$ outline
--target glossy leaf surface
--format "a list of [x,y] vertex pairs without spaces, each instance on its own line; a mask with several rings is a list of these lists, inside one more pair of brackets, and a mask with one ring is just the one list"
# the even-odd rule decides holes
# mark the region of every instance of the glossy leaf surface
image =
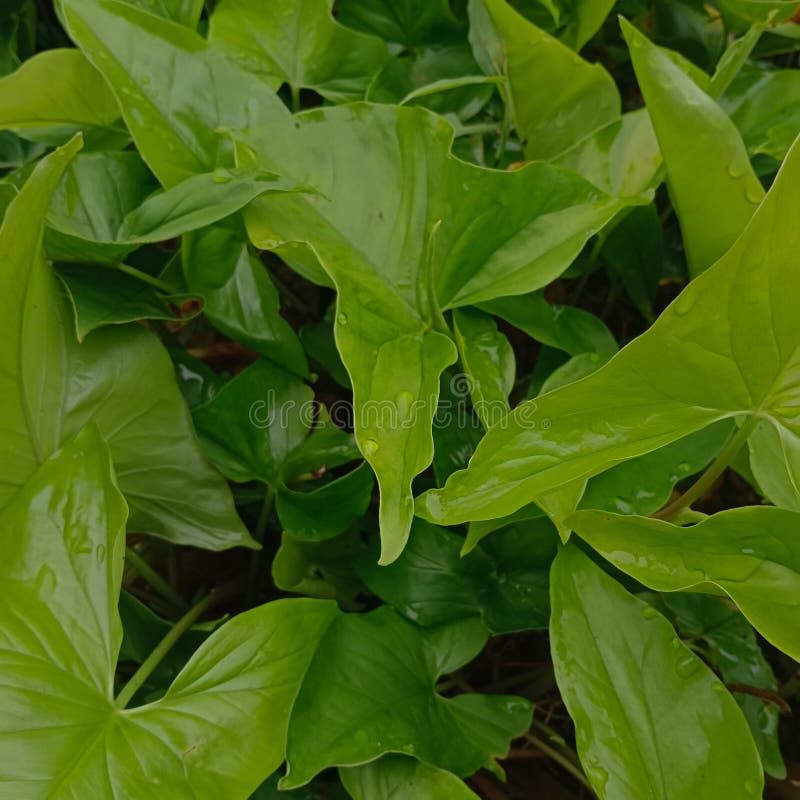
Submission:
[[[663,800],[715,800],[721,796],[760,797],[764,779],[758,754],[740,709],[711,671],[677,638],[671,625],[653,608],[630,595],[574,546],[566,546],[555,560],[551,578],[553,614],[550,629],[556,677],[566,705],[576,725],[578,751],[586,773],[600,798],[642,797]],[[680,762],[680,770],[671,767]]]

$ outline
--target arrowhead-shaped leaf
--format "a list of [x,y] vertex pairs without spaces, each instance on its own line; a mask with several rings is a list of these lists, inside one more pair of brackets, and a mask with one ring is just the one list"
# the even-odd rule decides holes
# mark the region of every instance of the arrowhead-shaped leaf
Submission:
[[597,474],[621,461],[647,453],[723,418],[746,416],[744,437],[759,418],[771,423],[779,433],[789,472],[800,475],[800,418],[798,414],[797,371],[800,366],[800,329],[796,324],[795,298],[800,286],[795,260],[800,247],[800,229],[793,223],[800,209],[800,145],[795,144],[769,193],[740,238],[718,262],[689,285],[646,333],[634,340],[601,369],[582,380],[518,406],[502,425],[495,426],[481,441],[467,471],[453,474],[445,487],[422,496],[419,512],[432,521],[448,524],[471,519],[486,519],[508,514],[541,494],[573,480]]
[[430,427],[435,412],[440,372],[455,359],[456,351],[441,314],[444,309],[540,288],[563,271],[593,233],[614,216],[621,206],[575,175],[540,162],[513,173],[484,169],[459,161],[449,153],[453,132],[445,121],[421,109],[354,105],[299,114],[293,126],[276,125],[242,136],[241,160],[257,155],[257,163],[318,190],[313,200],[262,198],[248,208],[246,219],[250,235],[257,247],[276,249],[291,243],[309,244],[339,291],[335,333],[338,347],[353,382],[356,440],[376,473],[381,491],[382,562],[391,562],[402,550],[413,515],[411,479],[431,463],[433,448]]

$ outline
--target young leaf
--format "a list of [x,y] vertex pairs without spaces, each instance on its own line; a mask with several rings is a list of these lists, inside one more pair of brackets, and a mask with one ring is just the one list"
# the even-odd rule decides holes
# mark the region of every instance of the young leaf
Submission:
[[507,79],[505,102],[511,107],[518,136],[524,143],[526,158],[549,160],[596,130],[615,120],[620,114],[620,97],[614,81],[602,66],[584,61],[567,46],[534,25],[503,0],[469,0],[470,40],[477,60],[487,74],[504,75]]
[[54,49],[38,53],[26,61],[13,73],[0,79],[0,129],[23,131],[28,134],[53,128],[70,132],[108,126],[119,118],[120,112],[116,100],[99,72],[91,65],[80,51],[72,49]]
[[42,224],[51,194],[81,142],[79,138],[42,160],[8,209],[0,233],[0,312],[8,327],[0,349],[0,406],[3,432],[0,465],[0,508],[5,505],[45,459],[76,435],[88,422],[95,422],[109,442],[120,484],[132,508],[133,528],[177,541],[220,549],[252,542],[235,512],[227,485],[202,458],[183,399],[176,386],[171,361],[156,338],[140,326],[105,328],[94,332],[79,345],[72,331],[71,315],[54,273],[41,253]]
[[554,562],[551,578],[552,614],[550,632],[556,678],[565,703],[576,725],[578,752],[585,770],[600,799],[626,797],[680,800],[716,800],[720,797],[760,797],[764,783],[760,760],[746,723],[735,701],[699,658],[681,643],[670,624],[652,607],[633,597],[571,544],[561,551]]
[[377,760],[361,766],[340,768],[339,773],[343,784],[354,800],[422,800],[422,798],[436,798],[436,800],[478,800],[478,796],[453,774],[408,757],[400,755],[387,755]]
[[[680,222],[690,273],[694,277],[707,268],[723,254],[740,234],[764,196],[764,191],[750,164],[744,145],[734,125],[722,109],[663,51],[649,42],[647,38],[626,21],[621,19],[623,33],[629,45],[631,57],[665,162],[670,196]],[[713,216],[706,213],[708,208],[714,208]]]
[[0,784],[5,794],[25,800],[48,796],[74,798],[90,796],[171,798],[189,796],[248,796],[283,760],[286,724],[294,698],[318,640],[337,612],[334,604],[305,600],[276,601],[238,616],[206,639],[160,701],[126,710],[116,707],[112,693],[114,669],[122,633],[116,605],[122,577],[125,504],[115,485],[107,449],[96,430],[90,428],[38,470],[29,483],[0,515],[5,557],[0,568],[0,582],[9,605],[0,618],[0,666],[4,675],[0,695],[5,712],[0,721],[0,759],[4,766]]
[[263,264],[249,246],[240,219],[231,219],[184,236],[181,253],[184,277],[188,288],[205,299],[204,313],[214,326],[224,334],[261,354],[300,377],[308,377],[308,365],[303,348],[296,334],[280,314],[280,297]]
[[245,212],[250,237],[258,247],[273,249],[292,241],[310,245],[339,290],[335,333],[338,348],[353,382],[356,438],[363,453],[375,470],[381,490],[382,561],[387,564],[401,552],[413,515],[411,479],[432,462],[433,450],[430,432],[442,369],[455,360],[455,349],[441,318],[441,310],[540,287],[564,270],[593,232],[613,217],[621,205],[570,173],[539,162],[512,173],[484,169],[461,162],[449,154],[453,131],[446,122],[421,109],[353,105],[300,114],[291,130],[279,124],[242,136],[241,156],[256,151],[259,164],[317,189],[314,200],[261,198]]
[[[461,776],[469,775],[493,757],[505,754],[510,739],[521,734],[530,723],[530,703],[514,697],[466,694],[444,699],[433,689],[438,676],[454,670],[474,657],[483,647],[487,635],[480,621],[472,619],[429,630],[419,629],[385,606],[367,614],[347,614],[334,621],[320,642],[292,710],[287,739],[287,773],[280,786],[289,789],[305,784],[326,766],[357,766],[389,752],[412,754],[426,762]],[[321,708],[326,709],[326,724],[320,727],[318,713]],[[370,669],[353,671],[353,663],[370,664]]]
[[368,83],[388,58],[388,49],[381,39],[345,28],[331,16],[332,0],[278,0],[267,6],[257,0],[223,0],[214,10],[209,23],[209,40],[212,45],[226,54],[243,69],[255,73],[277,88],[283,83],[288,83],[295,98],[302,88],[313,89],[330,101],[337,102],[363,98]]
[[779,431],[789,472],[800,474],[800,437],[795,380],[800,350],[800,331],[795,323],[794,288],[800,289],[792,255],[800,249],[800,230],[793,222],[800,204],[800,145],[796,143],[763,203],[733,247],[710,269],[689,284],[652,327],[591,376],[521,405],[482,439],[467,470],[451,476],[444,489],[426,493],[419,502],[419,512],[431,521],[446,524],[505,515],[563,483],[597,474],[619,462],[652,451],[721,419],[745,415],[743,439],[758,419],[768,421]]
[[800,552],[796,532],[800,516],[794,512],[765,506],[739,508],[721,512],[691,527],[683,528],[659,520],[583,510],[570,517],[569,524],[603,556],[645,585],[660,591],[676,591],[710,584],[726,592],[758,631],[776,646],[796,659],[800,657]]
[[413,622],[426,627],[480,615],[491,632],[502,633],[546,627],[549,614],[548,581],[549,566],[555,554],[557,540],[553,528],[546,532],[521,524],[483,544],[462,558],[463,538],[445,529],[417,520],[413,526],[409,543],[397,561],[384,567],[375,564],[374,553],[367,553],[358,563],[359,573],[369,589]]
[[504,334],[497,330],[497,326],[490,316],[473,307],[453,310],[453,327],[460,358],[470,384],[470,390],[473,406],[485,429],[500,421],[510,410],[508,397],[514,385],[516,363],[512,348]]
[[221,53],[211,48],[201,36],[188,28],[159,18],[119,0],[62,0],[69,34],[110,84],[119,102],[123,116],[141,155],[164,186],[169,187],[194,174],[212,172],[217,166],[232,167],[233,161],[220,130],[256,127],[278,119],[288,120],[289,113],[274,93],[257,78],[235,66]]

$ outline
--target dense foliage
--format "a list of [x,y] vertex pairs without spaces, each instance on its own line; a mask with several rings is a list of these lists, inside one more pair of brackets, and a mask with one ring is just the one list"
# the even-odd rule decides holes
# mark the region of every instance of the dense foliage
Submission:
[[800,783],[800,729],[790,715],[800,693],[800,152],[800,3],[781,0],[336,0],[57,0],[11,0],[0,9],[0,501],[0,798],[467,800],[530,797],[689,800],[794,796]]

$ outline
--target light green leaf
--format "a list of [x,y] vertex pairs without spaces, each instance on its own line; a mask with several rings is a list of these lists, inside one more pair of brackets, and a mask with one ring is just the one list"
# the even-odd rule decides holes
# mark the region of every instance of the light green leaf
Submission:
[[374,553],[367,553],[358,563],[359,574],[371,591],[416,624],[428,627],[480,615],[490,631],[497,634],[546,627],[549,616],[548,579],[549,566],[555,554],[557,539],[552,528],[543,532],[539,527],[520,524],[474,549],[462,558],[463,537],[418,519],[413,526],[409,543],[397,561],[387,566],[376,566]]
[[78,342],[82,342],[91,331],[102,326],[123,324],[144,319],[158,319],[178,321],[189,320],[199,312],[199,308],[190,314],[178,311],[185,302],[195,299],[193,295],[169,293],[117,269],[84,264],[61,264],[56,274],[64,285],[72,305]]
[[203,10],[204,4],[203,0],[125,0],[128,4],[136,6],[164,18],[186,26],[192,29],[196,28]]
[[503,418],[510,409],[508,397],[514,385],[516,363],[514,353],[505,335],[498,331],[496,324],[489,315],[473,308],[454,309],[453,316],[454,334],[461,362],[469,382],[473,406],[486,429]]
[[308,377],[308,364],[298,337],[280,314],[280,299],[264,265],[248,245],[245,232],[240,220],[234,218],[184,236],[181,253],[184,276],[189,290],[205,298],[204,313],[214,326],[224,334],[269,358],[273,362],[302,377]]
[[681,632],[692,639],[694,644],[701,648],[706,659],[719,673],[734,695],[747,720],[766,772],[780,780],[786,779],[786,770],[780,750],[778,733],[780,710],[776,704],[753,694],[737,691],[735,687],[750,687],[776,693],[778,686],[772,668],[762,652],[755,633],[742,614],[720,598],[704,594],[675,593],[662,596],[666,608],[675,619]]
[[257,78],[241,70],[212,48],[198,34],[183,26],[166,21],[118,0],[62,0],[69,33],[110,84],[119,102],[123,116],[141,155],[164,186],[169,187],[196,173],[212,172],[217,166],[232,167],[233,163],[228,140],[220,131],[257,127],[271,120],[288,120],[289,113],[274,93]]
[[317,110],[299,115],[290,130],[279,124],[242,136],[241,159],[256,152],[258,164],[318,190],[313,200],[261,198],[248,208],[245,221],[255,246],[274,250],[293,242],[309,244],[338,289],[335,337],[354,387],[355,431],[362,453],[375,470],[381,490],[382,561],[388,563],[401,552],[413,515],[411,480],[431,462],[433,451],[430,431],[442,369],[455,360],[455,348],[441,318],[442,310],[510,293],[519,293],[540,287],[562,272],[592,234],[614,216],[620,205],[572,174],[539,162],[512,173],[476,168],[449,155],[453,129],[441,119],[419,108],[354,105]]
[[591,133],[616,119],[620,114],[620,97],[614,81],[601,65],[588,63],[575,54],[569,47],[528,21],[503,0],[469,0],[470,40],[477,60],[487,74],[507,76],[506,103],[510,104],[518,136],[523,142],[527,159],[551,159]]
[[652,607],[633,597],[571,544],[563,549],[554,562],[551,578],[552,615],[550,633],[556,678],[566,706],[576,725],[578,752],[586,773],[601,800],[632,797],[656,800],[717,800],[721,797],[761,797],[763,776],[758,754],[740,709],[711,671],[677,638],[671,625]]
[[559,34],[560,38],[576,51],[581,49],[601,27],[614,5],[614,0],[563,0],[558,4],[562,6],[561,17],[566,26]]
[[388,755],[362,766],[342,768],[338,770],[343,784],[354,800],[421,800],[425,798],[436,798],[436,800],[478,800],[478,796],[453,774],[408,757],[399,755]]
[[0,619],[0,661],[4,678],[0,695],[5,712],[0,720],[1,791],[20,800],[36,800],[44,795],[62,798],[149,796],[158,800],[202,796],[247,797],[283,760],[286,725],[292,704],[318,639],[337,613],[333,604],[304,600],[277,601],[242,614],[214,633],[203,643],[160,701],[123,711],[114,704],[113,677],[122,631],[116,605],[122,577],[125,504],[115,485],[107,449],[94,428],[89,430],[45,464],[0,516],[5,555],[0,570],[3,594],[10,604]]
[[739,508],[721,512],[690,527],[684,528],[654,519],[581,511],[569,518],[574,529],[607,559],[642,583],[659,591],[675,591],[712,584],[727,593],[759,632],[776,646],[796,659],[800,659],[800,548],[796,533],[800,515],[794,512],[765,506]]
[[120,112],[115,99],[100,73],[91,65],[80,51],[72,49],[55,49],[38,53],[23,63],[15,72],[0,79],[0,129],[24,131],[30,133],[40,130],[54,128],[74,131],[109,126],[119,118]]
[[[367,614],[346,614],[333,622],[320,642],[292,710],[287,739],[287,773],[280,786],[288,789],[303,785],[322,769],[331,766],[354,766],[373,760],[390,751],[414,755],[420,760],[462,776],[469,775],[493,757],[505,754],[510,739],[526,730],[530,722],[531,704],[519,698],[470,694],[444,699],[434,689],[435,680],[474,658],[486,642],[486,632],[479,620],[471,619],[428,630],[417,628],[385,606]],[[353,672],[353,663],[370,664],[370,670]],[[326,708],[326,725],[319,726],[319,708]]]
[[776,506],[794,511],[800,511],[800,476],[789,467],[791,455],[785,448],[784,439],[777,428],[765,421],[758,424],[748,440],[749,454],[749,465],[758,490]]
[[749,152],[753,154],[764,154],[781,161],[800,131],[800,70],[792,69],[768,70],[751,67],[734,81],[720,102],[737,127]]
[[0,466],[0,508],[5,505],[47,457],[73,438],[88,422],[95,422],[109,443],[120,484],[132,509],[131,524],[135,530],[152,533],[176,541],[219,549],[252,542],[235,511],[227,485],[202,458],[185,404],[177,388],[171,362],[158,340],[141,326],[103,328],[89,335],[81,345],[75,339],[70,309],[53,272],[41,254],[42,224],[52,192],[81,141],[77,138],[41,161],[8,209],[0,233],[0,313],[8,326],[0,352],[0,393],[3,415]]
[[[628,43],[638,82],[652,120],[666,167],[670,196],[680,223],[690,274],[696,276],[718,259],[738,237],[764,196],[764,191],[750,164],[745,147],[734,125],[722,109],[701,89],[661,50],[653,45],[631,25],[622,19],[622,29]],[[714,208],[713,216],[706,213],[709,208]]]
[[593,375],[516,407],[503,426],[496,426],[481,441],[467,471],[454,474],[443,489],[426,493],[418,504],[421,515],[440,524],[503,516],[566,482],[596,474],[620,462],[654,450],[722,419],[745,416],[743,439],[758,419],[769,421],[778,430],[791,474],[800,475],[800,421],[796,388],[800,342],[792,297],[799,281],[792,255],[800,249],[800,229],[793,223],[800,205],[800,146],[794,146],[770,191],[740,238],[716,264],[692,282],[650,328]]
[[388,58],[388,48],[381,39],[345,28],[330,16],[333,0],[275,0],[267,6],[258,0],[222,0],[211,16],[209,26],[209,42],[244,69],[270,82],[275,88],[286,82],[296,94],[302,88],[314,90],[330,101],[337,102],[363,98],[368,83]]
[[618,351],[618,346],[612,334],[601,320],[585,310],[573,306],[548,303],[541,291],[525,295],[502,297],[478,304],[481,309],[502,318],[541,343],[563,350],[572,355],[587,353],[609,354]]

